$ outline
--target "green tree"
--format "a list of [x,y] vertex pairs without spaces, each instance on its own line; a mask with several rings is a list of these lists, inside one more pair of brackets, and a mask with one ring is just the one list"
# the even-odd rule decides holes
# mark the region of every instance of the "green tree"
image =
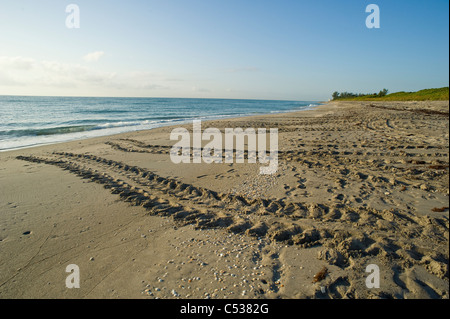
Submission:
[[388,91],[385,87],[384,89],[379,92],[378,95],[380,97],[386,96]]
[[339,98],[339,92],[336,91],[332,93],[332,99],[335,100]]

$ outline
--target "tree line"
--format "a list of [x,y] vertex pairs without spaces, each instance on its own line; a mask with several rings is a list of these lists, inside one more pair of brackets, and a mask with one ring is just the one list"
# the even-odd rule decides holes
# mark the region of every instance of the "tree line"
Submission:
[[336,91],[332,93],[332,100],[345,99],[360,97],[382,97],[387,95],[388,91],[388,90],[384,88],[378,93],[370,93],[366,94],[360,93],[342,92],[338,92]]

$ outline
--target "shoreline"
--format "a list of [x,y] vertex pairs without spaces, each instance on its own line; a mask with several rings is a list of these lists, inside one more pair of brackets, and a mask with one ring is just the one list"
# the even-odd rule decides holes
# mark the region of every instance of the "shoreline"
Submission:
[[[32,145],[20,146],[8,149],[0,149],[0,153],[5,152],[30,148],[76,141],[84,140],[92,138],[98,138],[111,136],[134,132],[145,131],[156,129],[162,127],[183,125],[197,119],[186,120],[180,119],[180,120],[170,124],[160,123],[155,127],[151,128],[140,129],[116,133],[101,133],[101,135],[86,137],[76,137],[72,138],[66,136],[72,133],[60,135],[58,136],[62,139],[59,141],[55,141],[43,143],[39,143]],[[206,120],[200,119],[203,121],[208,121],[223,120],[235,118],[248,117],[262,115],[281,114],[301,111],[308,110],[317,106],[322,105],[327,102],[309,101],[291,101],[294,102],[305,102],[316,104],[311,106],[313,104],[305,105],[304,109],[298,110],[288,110],[270,111],[269,113],[265,113],[237,115],[208,115]],[[88,133],[90,132],[101,131],[101,129],[95,129],[93,130],[89,130],[83,131]],[[209,99],[212,100],[227,100],[225,99]],[[180,98],[180,100],[187,100],[184,98]],[[54,135],[44,135],[45,137]],[[260,101],[258,100],[248,100],[251,101]],[[279,102],[288,102],[288,100],[284,101]],[[191,100],[199,100],[193,98]],[[272,100],[276,102],[278,100]],[[268,101],[266,100],[260,100],[263,101]]]
[[[390,108],[367,107],[371,102],[332,102],[301,111],[202,121],[202,127],[279,128],[279,166],[276,174],[265,176],[258,173],[259,165],[247,163],[197,164],[175,164],[170,161],[167,148],[175,143],[168,138],[173,127],[192,127],[192,123],[1,152],[0,186],[3,197],[0,219],[0,298],[269,298],[303,299],[310,298],[449,298],[448,281],[448,137],[448,115],[420,113],[424,107],[441,112],[448,108],[448,101],[438,102],[379,102]],[[65,285],[68,264],[78,264],[81,276],[80,289],[68,289]],[[366,287],[366,266],[376,264],[380,271],[380,289]],[[328,271],[323,279],[317,281],[315,276],[325,266]]]

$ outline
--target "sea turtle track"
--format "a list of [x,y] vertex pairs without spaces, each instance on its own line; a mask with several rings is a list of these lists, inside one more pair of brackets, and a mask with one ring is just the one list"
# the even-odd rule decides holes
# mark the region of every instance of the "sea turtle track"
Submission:
[[[448,249],[435,249],[447,244],[449,239],[448,235],[449,221],[444,217],[417,216],[407,211],[392,209],[382,211],[364,207],[354,208],[338,204],[328,205],[314,203],[288,202],[282,200],[254,199],[239,195],[218,192],[162,176],[143,168],[90,154],[78,154],[66,152],[55,152],[44,157],[30,156],[17,156],[20,160],[57,166],[92,182],[99,183],[113,194],[117,194],[121,200],[144,207],[150,214],[171,217],[177,225],[193,224],[197,229],[212,228],[223,228],[230,232],[256,237],[263,237],[268,240],[306,247],[321,245],[339,253],[340,258],[337,266],[348,267],[351,259],[367,256],[377,256],[381,258],[394,259],[404,265],[421,264],[430,272],[440,277],[448,277]],[[416,245],[403,245],[403,238],[416,238]]]
[[[345,176],[346,179],[356,181],[367,180],[370,186],[374,185],[378,186],[384,185],[390,188],[394,186],[402,186],[416,188],[421,188],[420,180],[434,180],[436,185],[431,188],[441,192],[445,192],[449,171],[448,154],[443,151],[421,154],[415,154],[411,150],[429,150],[433,151],[436,147],[428,145],[409,146],[399,145],[389,147],[389,149],[381,151],[376,149],[365,150],[361,143],[344,145],[336,144],[310,143],[310,144],[301,143],[296,145],[297,149],[285,151],[279,149],[278,154],[279,160],[299,165],[308,169],[326,169],[330,175],[334,175],[334,179]],[[168,155],[172,146],[168,145],[155,145],[132,139],[121,139],[119,140],[106,142],[106,144],[119,151]],[[342,167],[352,167],[356,167],[357,171],[342,170]],[[357,169],[372,173],[370,174],[360,174]],[[248,151],[244,149],[244,158],[248,159]],[[194,149],[190,146],[191,157]],[[233,154],[237,151],[233,148]],[[389,178],[384,177],[389,174]]]

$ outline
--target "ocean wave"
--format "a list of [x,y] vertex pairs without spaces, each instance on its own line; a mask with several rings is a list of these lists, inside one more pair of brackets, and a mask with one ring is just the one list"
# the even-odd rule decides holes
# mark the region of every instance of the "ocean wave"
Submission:
[[57,127],[45,128],[23,129],[9,130],[1,132],[0,131],[0,135],[13,136],[17,137],[26,136],[42,136],[49,135],[66,134],[71,133],[82,132],[94,129],[98,125],[80,125],[78,126],[71,126]]
[[126,121],[112,122],[100,124],[95,127],[98,129],[103,129],[107,128],[120,127],[133,126],[149,124],[151,123],[147,120],[143,120],[145,121]]
[[139,112],[140,110],[121,109],[105,109],[95,110],[87,109],[83,109],[75,112],[73,113],[88,114],[107,114],[124,113],[128,113]]
[[0,136],[9,137],[18,137],[37,136],[60,135],[90,131],[99,130],[104,130],[117,128],[138,127],[144,127],[153,125],[158,124],[162,124],[168,122],[174,122],[181,119],[164,119],[162,120],[151,120],[129,121],[108,122],[99,124],[87,124],[79,125],[61,126],[42,128],[28,128],[8,130],[0,131]]

